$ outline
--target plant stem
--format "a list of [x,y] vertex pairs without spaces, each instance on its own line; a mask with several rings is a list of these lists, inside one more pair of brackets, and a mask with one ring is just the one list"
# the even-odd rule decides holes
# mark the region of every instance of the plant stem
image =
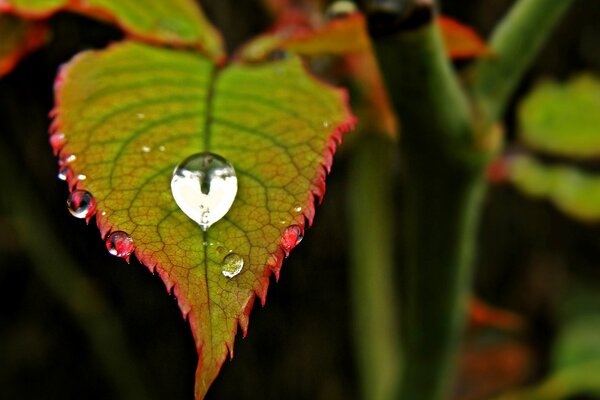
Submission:
[[390,168],[396,145],[387,137],[371,134],[362,136],[355,145],[352,155],[347,189],[349,205],[351,273],[355,343],[363,399],[383,400],[392,399],[399,381],[401,361],[398,316],[393,312],[397,303],[393,285],[394,267],[394,243],[396,230],[393,223],[394,205],[392,201],[392,173]]
[[498,25],[493,34],[489,44],[492,55],[481,59],[474,67],[471,85],[473,97],[484,126],[488,126],[496,122],[503,114],[510,98],[524,74],[540,50],[546,39],[574,0],[519,0],[512,8],[507,15]]
[[468,103],[458,83],[444,50],[433,12],[431,17],[418,27],[381,38],[376,43],[377,55],[397,113],[401,122],[401,148],[405,170],[405,210],[400,222],[405,230],[404,241],[398,241],[405,254],[402,267],[406,275],[395,285],[402,294],[402,329],[404,361],[403,377],[396,399],[438,400],[447,397],[455,374],[455,359],[463,328],[470,286],[477,225],[485,186],[482,173],[489,157],[488,151],[477,146]]
[[37,274],[79,324],[91,343],[92,350],[114,388],[119,399],[151,399],[142,380],[139,367],[127,348],[124,330],[117,315],[111,310],[108,304],[96,289],[92,281],[82,274],[51,227],[40,204],[41,195],[34,190],[21,166],[5,148],[3,142],[0,146],[0,169],[4,174],[3,184],[11,189],[0,192],[0,199],[14,218],[14,225],[19,241],[29,256]]

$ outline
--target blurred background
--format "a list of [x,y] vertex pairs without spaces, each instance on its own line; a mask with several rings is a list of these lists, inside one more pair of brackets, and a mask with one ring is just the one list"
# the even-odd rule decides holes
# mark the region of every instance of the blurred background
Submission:
[[[141,393],[148,399],[192,399],[197,358],[191,333],[172,296],[167,293],[161,281],[133,258],[130,264],[109,255],[96,227],[71,217],[64,204],[68,193],[66,184],[56,179],[57,163],[48,143],[48,113],[53,105],[53,81],[57,68],[82,49],[102,48],[122,35],[113,27],[74,14],[60,13],[50,21],[52,36],[47,45],[24,59],[14,71],[0,80],[0,181],[4,187],[0,191],[0,399],[113,399],[125,393]],[[544,200],[530,199],[509,185],[493,185],[488,195],[481,229],[474,296],[501,311],[477,306],[463,344],[456,399],[485,399],[545,380],[557,367],[557,358],[576,363],[581,351],[574,344],[586,342],[586,357],[596,353],[596,363],[584,369],[592,383],[600,378],[600,224],[574,221]],[[312,227],[284,265],[279,283],[271,282],[266,306],[255,305],[247,338],[237,337],[234,362],[226,361],[207,399],[358,399],[359,393],[353,345],[353,326],[348,266],[347,175],[352,145],[340,149],[328,180],[327,194]],[[506,119],[508,142],[516,141],[516,103],[535,83],[544,78],[566,79],[583,71],[600,74],[600,2],[577,0],[523,82]],[[258,0],[202,0],[207,15],[223,31],[230,50],[269,27],[272,21]],[[485,39],[513,0],[444,1],[441,12],[474,28]],[[589,160],[578,165],[587,172],[599,172],[600,164]],[[588,391],[587,397],[569,394],[570,400],[599,398]],[[131,366],[121,370],[110,369],[111,364]],[[545,157],[547,163],[561,162],[560,158]]]

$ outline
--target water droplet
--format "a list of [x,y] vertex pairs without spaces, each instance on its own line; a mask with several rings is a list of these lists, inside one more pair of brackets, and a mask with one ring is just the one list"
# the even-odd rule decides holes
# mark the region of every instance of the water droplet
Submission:
[[226,251],[226,249],[224,247],[220,246],[216,248],[216,252],[220,255],[224,254]]
[[351,1],[344,0],[340,0],[334,2],[327,8],[326,13],[327,18],[331,20],[344,18],[348,16],[357,12],[357,8],[355,4]]
[[232,278],[236,276],[240,273],[244,266],[244,259],[236,253],[231,253],[224,257],[222,264],[222,271],[223,275],[229,278]]
[[202,230],[206,230],[212,225],[223,217],[230,209],[235,199],[237,192],[237,178],[233,166],[221,156],[211,153],[199,153],[189,157],[179,164],[174,170],[171,182],[172,195],[178,205],[185,214],[201,226]]
[[63,181],[66,181],[69,177],[71,173],[70,169],[68,166],[64,166],[60,168],[58,174],[57,173],[57,178]]
[[134,250],[133,239],[126,233],[122,231],[115,231],[110,234],[106,239],[106,247],[110,254],[118,257],[125,258],[127,261]]
[[87,178],[87,176],[83,174],[78,174],[77,177],[78,180],[86,180]]
[[69,164],[75,161],[77,157],[73,154],[70,154],[65,156],[60,160],[60,164],[63,165]]
[[296,206],[295,208],[294,206],[294,211],[297,213],[301,213],[303,209],[301,206]]
[[143,113],[137,113],[136,116],[138,119],[143,119],[145,118],[145,114]]
[[142,152],[147,153],[149,153],[151,150],[152,149],[148,146],[142,146],[141,148]]
[[158,149],[160,152],[164,152],[165,150],[165,146],[162,145],[158,147]]
[[330,126],[330,122],[326,120],[322,122],[322,124],[324,128],[329,128]]
[[96,202],[92,195],[88,191],[82,190],[74,190],[69,196],[67,201],[67,205],[69,210],[72,215],[78,218],[87,218],[92,215],[95,211],[96,206]]
[[60,150],[64,145],[66,141],[64,133],[56,133],[51,135],[49,140],[54,153],[54,154],[58,154]]
[[295,225],[290,225],[292,226],[287,227],[282,234],[281,246],[285,253],[286,258],[294,247],[295,247],[302,241],[303,237],[302,232],[299,226]]

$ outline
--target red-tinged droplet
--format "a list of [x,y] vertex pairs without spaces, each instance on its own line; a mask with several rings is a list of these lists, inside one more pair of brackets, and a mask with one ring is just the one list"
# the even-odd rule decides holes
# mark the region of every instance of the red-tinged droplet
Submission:
[[55,155],[58,155],[61,149],[63,148],[66,141],[64,133],[59,132],[51,135],[49,140],[52,148]]
[[96,202],[92,194],[87,191],[83,190],[74,190],[69,196],[67,200],[67,206],[71,214],[77,218],[89,220],[95,212],[96,208]]
[[287,227],[282,234],[281,245],[286,257],[288,257],[291,250],[295,247],[302,241],[303,237],[302,232],[299,226],[295,225],[290,225],[292,226]]
[[126,233],[122,231],[115,231],[110,234],[106,239],[106,247],[110,254],[119,257],[123,258],[129,261],[129,257],[134,250],[133,239]]

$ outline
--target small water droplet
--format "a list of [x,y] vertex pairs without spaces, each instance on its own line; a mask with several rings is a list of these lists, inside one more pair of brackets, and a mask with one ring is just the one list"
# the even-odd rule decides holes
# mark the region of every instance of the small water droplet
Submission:
[[330,122],[326,120],[322,122],[322,124],[324,128],[329,128],[330,126]]
[[92,195],[88,191],[82,190],[74,190],[69,196],[67,202],[67,206],[69,210],[72,215],[78,218],[87,218],[92,215],[95,211],[96,206],[96,202]]
[[148,146],[142,146],[141,148],[142,152],[147,153],[149,153],[151,150],[152,149]]
[[294,209],[295,212],[297,213],[301,213],[303,209],[301,206],[296,206]]
[[220,246],[216,248],[216,250],[217,254],[221,255],[225,253],[226,251],[226,249],[224,247]]
[[223,275],[229,278],[232,278],[236,276],[240,273],[244,266],[244,259],[236,253],[231,253],[224,257],[222,264],[222,271]]
[[63,165],[69,164],[75,161],[77,157],[74,154],[70,154],[65,156],[60,160],[60,164]]
[[101,216],[105,216],[107,214],[106,211],[102,211],[101,214]]
[[66,141],[64,133],[56,133],[51,135],[49,140],[52,148],[54,152],[54,154],[58,154],[59,150],[63,147]]
[[70,175],[71,174],[70,169],[68,166],[64,166],[60,168],[58,174],[57,173],[57,178],[63,181],[66,181]]
[[138,119],[143,119],[145,118],[145,114],[143,113],[137,113],[136,116]]
[[334,2],[327,8],[326,13],[327,18],[331,20],[344,18],[348,16],[357,12],[357,8],[355,4],[351,1],[344,0],[340,0]]
[[288,256],[291,250],[295,247],[302,241],[303,237],[302,232],[299,226],[295,225],[290,225],[292,226],[287,227],[282,234],[281,246],[284,251],[286,257]]
[[133,239],[126,233],[122,231],[115,231],[110,234],[106,239],[105,245],[107,249],[111,255],[127,259],[127,261],[134,250]]
[[234,168],[227,160],[220,156],[212,153],[199,153],[191,156],[180,163],[174,170],[171,182],[172,195],[178,205],[185,214],[201,226],[202,230],[206,230],[212,225],[223,217],[230,209],[235,199],[237,192],[237,179]]
[[164,148],[166,147],[162,145],[158,147],[158,149],[160,152],[164,152],[166,148]]
[[87,178],[87,176],[83,174],[78,174],[77,177],[77,179],[81,181],[82,180],[86,180]]

